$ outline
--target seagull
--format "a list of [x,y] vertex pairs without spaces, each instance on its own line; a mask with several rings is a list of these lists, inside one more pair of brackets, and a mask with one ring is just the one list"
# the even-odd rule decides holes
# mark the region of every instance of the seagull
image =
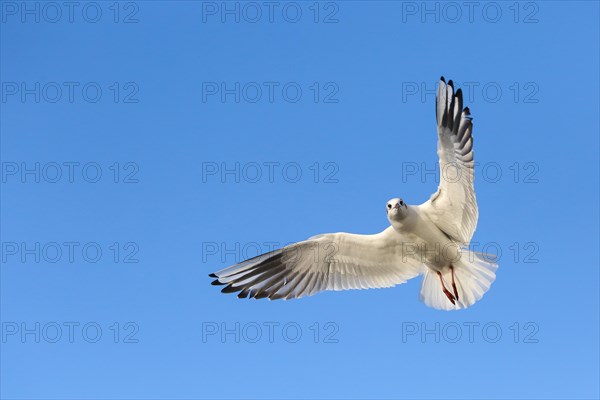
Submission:
[[478,222],[478,208],[473,185],[474,177],[472,118],[468,107],[463,108],[463,96],[460,88],[455,91],[452,79],[447,83],[441,76],[436,97],[436,111],[440,181],[437,191],[425,202],[419,205],[407,205],[402,198],[393,198],[386,203],[386,213],[390,226],[380,233],[369,235],[345,233],[321,234],[247,260],[211,274],[213,285],[225,285],[222,293],[238,293],[239,298],[295,299],[325,291],[393,287],[423,274],[419,298],[427,306],[442,310],[454,310],[467,308],[482,298],[493,283],[498,266],[490,255],[471,251],[468,246]]

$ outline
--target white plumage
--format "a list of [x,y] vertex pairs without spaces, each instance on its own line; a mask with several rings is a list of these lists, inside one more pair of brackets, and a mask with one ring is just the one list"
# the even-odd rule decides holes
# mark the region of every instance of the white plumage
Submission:
[[473,149],[472,124],[469,108],[463,108],[461,89],[455,91],[451,80],[447,84],[442,76],[439,85],[436,102],[436,116],[438,128],[438,154],[440,162],[440,183],[437,191],[422,205],[410,206],[398,197],[387,202],[386,210],[391,226],[378,234],[366,235],[343,233],[324,234],[245,261],[212,274],[215,285],[226,285],[221,292],[228,293],[239,292],[238,297],[289,299],[307,296],[326,290],[343,290],[392,287],[424,273],[419,298],[427,305],[437,309],[450,310],[469,307],[482,297],[495,279],[496,264],[485,255],[465,250],[477,226],[478,210],[473,183]]

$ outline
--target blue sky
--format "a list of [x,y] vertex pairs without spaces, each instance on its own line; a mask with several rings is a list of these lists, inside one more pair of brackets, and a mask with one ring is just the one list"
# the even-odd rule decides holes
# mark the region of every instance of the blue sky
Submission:
[[[1,8],[1,277],[1,397],[17,399],[60,398],[599,398],[599,266],[598,246],[599,8],[597,2],[475,2],[472,9],[462,3],[382,2],[313,2],[235,3],[187,1],[79,2],[71,7],[56,3],[1,1]],[[468,310],[447,313],[430,309],[418,302],[419,278],[393,289],[323,293],[297,301],[244,301],[220,294],[206,275],[250,255],[325,232],[375,233],[387,227],[384,202],[398,195],[410,204],[423,203],[436,188],[436,140],[433,89],[441,74],[459,83],[474,117],[476,187],[480,216],[473,247],[500,254],[498,278],[484,299]]]

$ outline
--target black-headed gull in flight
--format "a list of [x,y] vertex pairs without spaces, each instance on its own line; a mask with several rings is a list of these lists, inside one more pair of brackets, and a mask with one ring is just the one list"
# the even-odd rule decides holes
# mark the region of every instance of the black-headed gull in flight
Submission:
[[436,113],[438,132],[438,153],[441,173],[438,190],[424,204],[408,205],[399,197],[386,202],[386,213],[391,226],[379,233],[371,235],[340,233],[323,234],[253,258],[211,274],[214,285],[225,285],[223,293],[238,293],[239,298],[291,299],[312,295],[320,291],[392,287],[424,273],[419,299],[430,307],[446,310],[466,308],[478,301],[487,292],[495,278],[496,264],[487,256],[467,249],[477,224],[478,210],[473,183],[474,172],[472,126],[469,108],[463,108],[462,92],[459,88],[455,93],[452,81],[447,84],[442,76],[439,84],[436,100]]

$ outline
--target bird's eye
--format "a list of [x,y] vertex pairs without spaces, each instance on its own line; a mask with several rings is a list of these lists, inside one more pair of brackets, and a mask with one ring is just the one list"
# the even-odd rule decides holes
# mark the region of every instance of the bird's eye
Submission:
[[391,203],[390,205],[389,203],[387,206],[388,209],[391,209],[392,207]]
[[401,204],[403,207],[404,203],[403,200],[400,200],[399,204],[400,202],[400,206]]

